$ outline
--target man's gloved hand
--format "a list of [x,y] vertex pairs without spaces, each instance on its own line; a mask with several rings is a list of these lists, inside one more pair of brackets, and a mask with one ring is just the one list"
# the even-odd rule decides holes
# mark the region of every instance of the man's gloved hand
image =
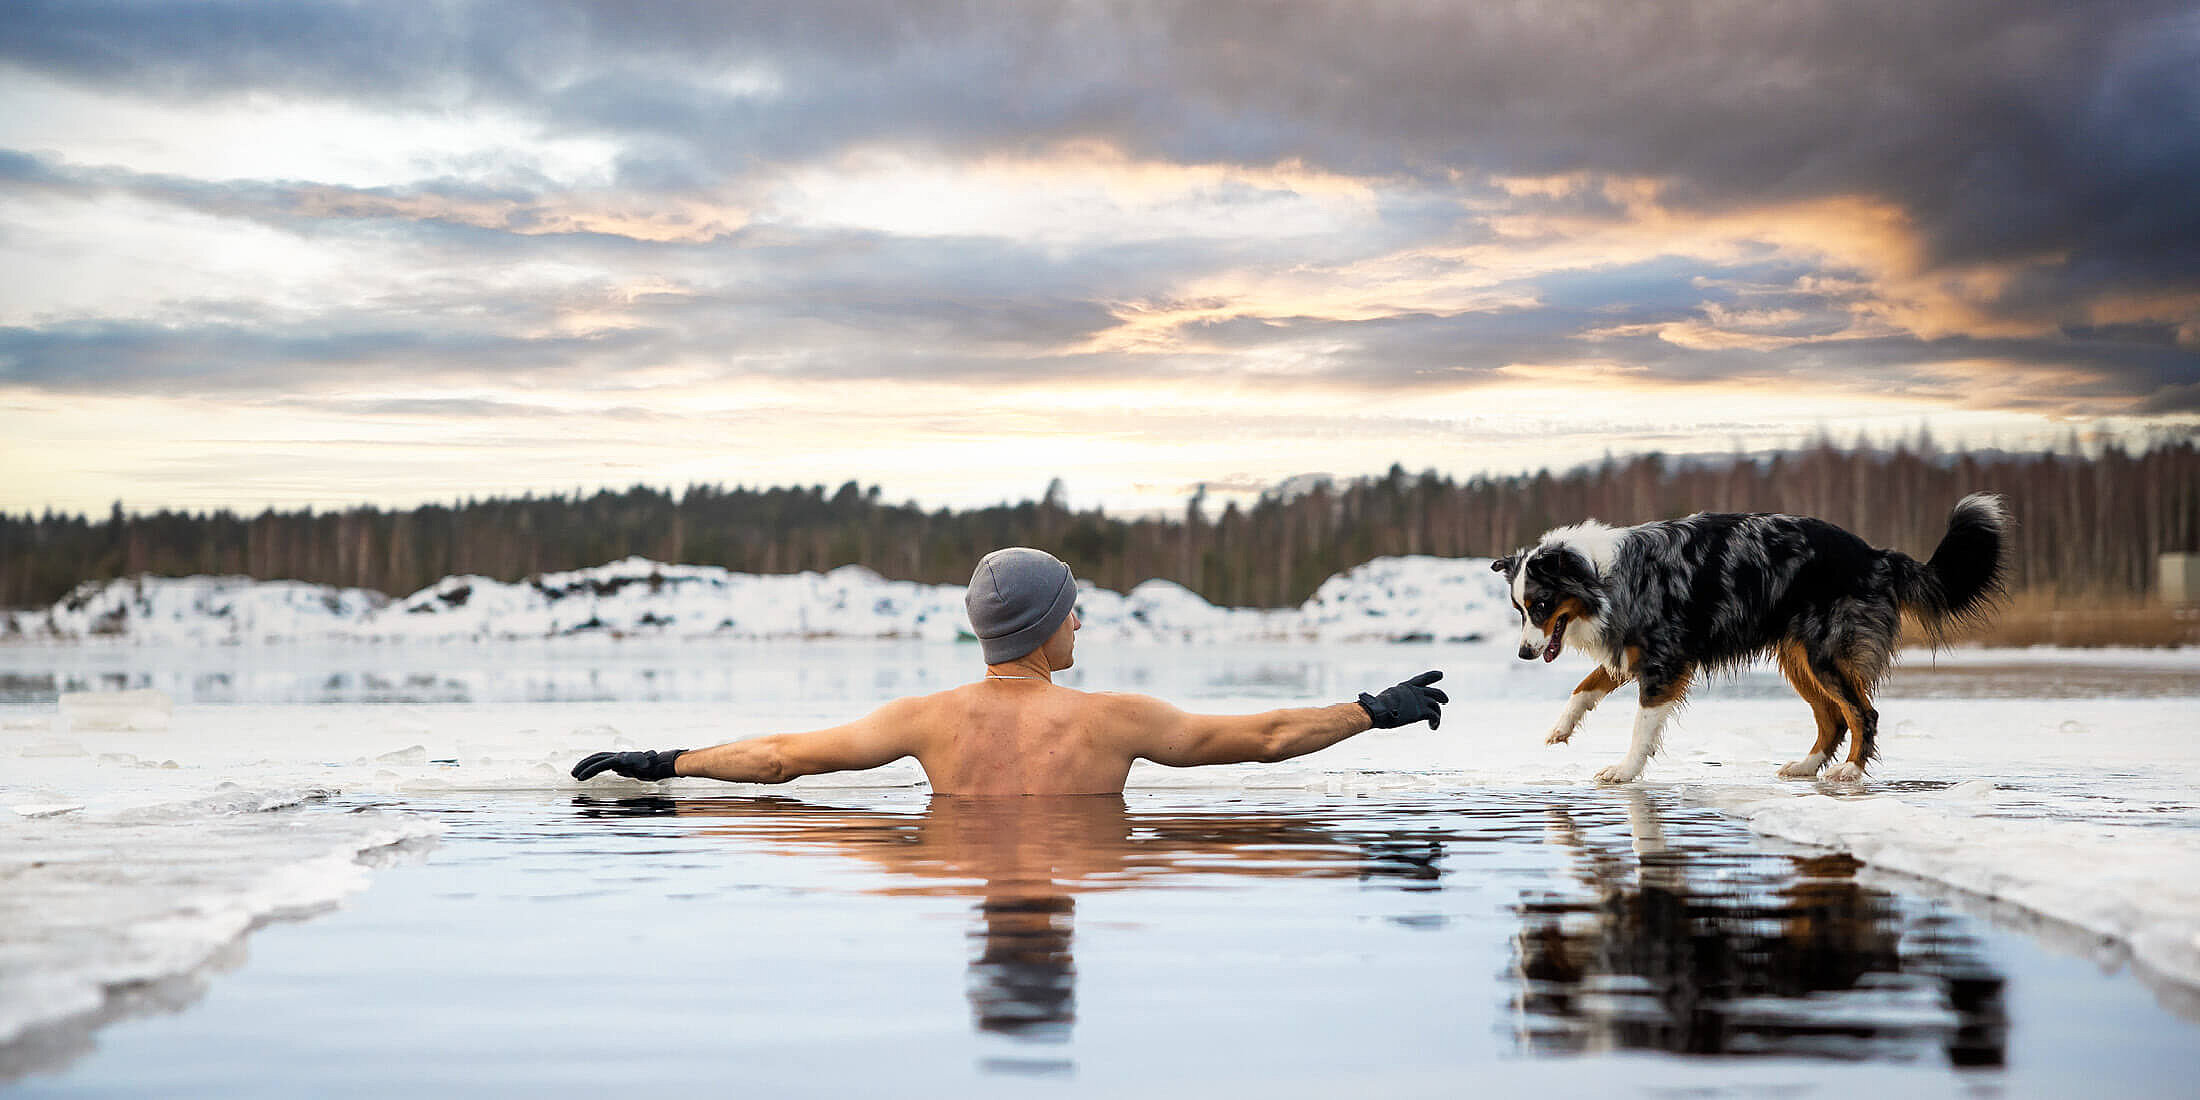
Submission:
[[1442,672],[1432,670],[1390,687],[1375,695],[1361,694],[1357,701],[1369,713],[1374,729],[1390,729],[1426,720],[1433,731],[1440,725],[1440,706],[1449,701],[1446,692],[1430,686],[1442,678]]
[[653,781],[675,777],[674,762],[686,749],[656,751],[598,752],[584,758],[572,768],[571,775],[576,779],[585,781],[606,770],[629,778]]

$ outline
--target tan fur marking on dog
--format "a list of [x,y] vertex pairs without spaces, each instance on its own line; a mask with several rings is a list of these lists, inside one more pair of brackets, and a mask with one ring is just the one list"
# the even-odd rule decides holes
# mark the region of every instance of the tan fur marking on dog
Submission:
[[1839,710],[1833,699],[1810,670],[1808,661],[1800,646],[1784,642],[1777,650],[1778,663],[1783,675],[1798,694],[1812,709],[1817,728],[1817,736],[1809,755],[1828,758],[1838,745],[1843,732]]
[[[1867,743],[1864,734],[1865,726],[1860,712],[1845,704],[1841,706],[1842,715],[1847,719],[1851,733],[1848,761],[1862,769]],[[1842,676],[1847,680],[1851,695],[1858,705],[1867,709],[1871,708],[1870,685],[1864,678],[1859,676],[1846,659],[1837,659],[1835,664]]]
[[1595,668],[1574,690],[1575,694],[1592,691],[1608,693],[1619,687],[1623,683],[1601,665]]
[[1550,614],[1537,625],[1547,634],[1555,623],[1564,618],[1586,618],[1589,614],[1589,608],[1578,597],[1568,596],[1561,599],[1554,605]]
[[1693,680],[1693,670],[1680,675],[1663,690],[1642,700],[1642,705],[1646,707],[1655,707],[1676,704],[1684,697]]

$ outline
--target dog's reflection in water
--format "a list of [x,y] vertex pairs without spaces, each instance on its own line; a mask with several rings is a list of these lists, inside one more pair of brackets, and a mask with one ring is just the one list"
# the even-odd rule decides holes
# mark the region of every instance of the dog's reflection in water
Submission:
[[1529,1053],[1569,1053],[1632,1048],[1695,1054],[1765,1054],[1852,1059],[1938,1054],[1957,1066],[1999,1066],[2006,1056],[2002,979],[1943,915],[1907,911],[1892,895],[1856,883],[1857,862],[1843,855],[1782,856],[1671,845],[1660,809],[1643,791],[1613,792],[1625,812],[1626,838],[1617,836],[1617,816],[1596,805],[1549,809],[1547,840],[1568,851],[1579,892],[1527,894],[1521,898],[1514,970],[1516,1038]]

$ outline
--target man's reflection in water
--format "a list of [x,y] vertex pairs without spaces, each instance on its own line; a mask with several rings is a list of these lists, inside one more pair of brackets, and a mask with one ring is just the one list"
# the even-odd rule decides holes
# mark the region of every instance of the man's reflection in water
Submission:
[[1773,857],[1747,851],[1683,850],[1667,845],[1659,811],[1642,791],[1624,791],[1631,845],[1596,838],[1597,826],[1560,807],[1549,810],[1547,840],[1568,850],[1584,895],[1524,895],[1516,947],[1518,1040],[1536,1053],[1570,1053],[1613,1048],[1644,1048],[1695,1054],[1780,1054],[1847,1058],[1899,1057],[1936,1047],[1954,1066],[1997,1066],[2003,1064],[2006,1030],[2001,980],[1967,939],[1949,934],[1947,918],[1906,912],[1890,895],[1855,883],[1856,861],[1845,856]]
[[986,897],[978,905],[983,927],[972,935],[981,945],[969,968],[968,995],[977,1029],[1027,1041],[1066,1042],[1075,1017],[1075,974],[1072,950],[1075,902],[1069,895],[1059,894],[1031,897]]
[[[1421,835],[1340,831],[1291,810],[1131,813],[1120,795],[997,798],[933,797],[920,813],[834,807],[785,797],[604,800],[584,797],[575,803],[588,816],[709,816],[724,823],[714,830],[801,852],[826,852],[859,858],[899,877],[884,893],[973,897],[976,917],[965,986],[975,1030],[1024,1044],[1057,1045],[1070,1041],[1076,1019],[1074,928],[1077,895],[1161,884],[1162,879],[1201,875],[1401,879],[1411,888],[1434,888],[1440,843]],[[1071,1072],[1068,1059],[988,1059],[981,1066],[990,1072],[1043,1074]]]

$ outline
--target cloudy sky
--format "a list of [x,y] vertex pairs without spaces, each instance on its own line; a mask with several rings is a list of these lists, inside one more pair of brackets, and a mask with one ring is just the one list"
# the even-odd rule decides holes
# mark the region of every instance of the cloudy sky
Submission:
[[1202,482],[1228,493],[1308,472],[1513,471],[1639,450],[1718,450],[1931,431],[1942,441],[2034,446],[2080,431],[2188,437],[2200,421],[2200,14],[2191,3],[1882,1],[934,4],[923,0],[665,3],[8,3],[0,9],[0,509],[385,504],[610,485],[878,483],[891,498],[955,505],[1034,497],[1058,475],[1077,505],[1170,507]]

